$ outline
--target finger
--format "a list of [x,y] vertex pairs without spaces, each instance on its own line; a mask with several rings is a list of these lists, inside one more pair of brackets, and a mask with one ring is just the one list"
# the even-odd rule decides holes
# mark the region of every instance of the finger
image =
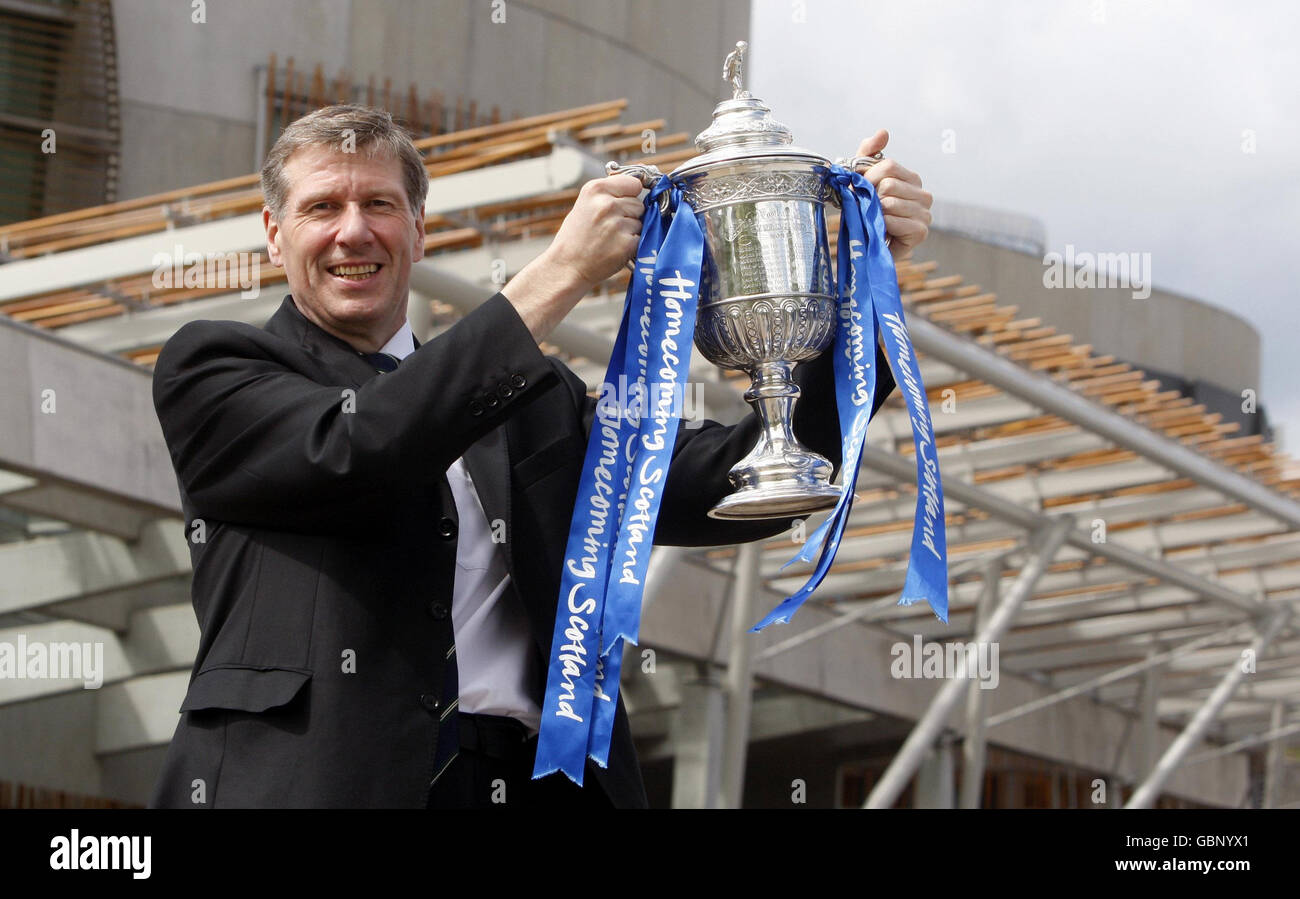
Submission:
[[891,178],[884,178],[876,187],[878,195],[883,199],[891,196],[915,201],[927,207],[931,206],[933,201],[933,195],[922,188],[910,183]]
[[863,140],[860,145],[856,155],[861,156],[870,156],[883,151],[889,140],[889,135],[886,129],[880,129],[872,136]]
[[923,241],[928,234],[928,226],[914,219],[910,218],[891,215],[884,215],[887,236],[908,246],[914,246]]
[[635,198],[619,198],[616,202],[616,206],[622,217],[635,219],[639,221],[644,214],[645,208],[641,201]]
[[626,216],[621,216],[609,223],[609,231],[614,234],[639,236],[642,227],[642,223],[640,219]]
[[598,181],[612,197],[635,197],[639,195],[643,188],[641,181],[636,177],[626,174],[614,174]]
[[624,263],[633,259],[636,255],[639,245],[639,234],[625,236],[621,245],[622,252],[620,257]]
[[888,197],[881,200],[881,206],[886,215],[912,219],[923,223],[928,226],[933,220],[929,209],[913,200],[902,199],[895,197]]
[[866,173],[867,180],[874,185],[878,185],[884,178],[892,178],[913,184],[918,187],[923,186],[919,175],[905,167],[894,158],[887,158],[869,168]]

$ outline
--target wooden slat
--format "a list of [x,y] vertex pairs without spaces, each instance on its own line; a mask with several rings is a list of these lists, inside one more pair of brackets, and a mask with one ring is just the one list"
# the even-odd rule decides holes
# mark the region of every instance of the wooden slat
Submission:
[[656,132],[666,126],[666,120],[662,118],[629,124],[617,124],[594,126],[586,128],[574,135],[575,139],[585,141],[611,137],[631,135],[640,135],[647,130]]
[[[538,125],[544,125],[560,121],[579,119],[589,115],[603,115],[612,111],[614,118],[627,106],[627,99],[619,99],[557,112],[549,113],[461,130],[414,141],[417,148],[424,151],[451,144],[508,134],[513,131],[526,130]],[[608,119],[592,119],[592,123]]]

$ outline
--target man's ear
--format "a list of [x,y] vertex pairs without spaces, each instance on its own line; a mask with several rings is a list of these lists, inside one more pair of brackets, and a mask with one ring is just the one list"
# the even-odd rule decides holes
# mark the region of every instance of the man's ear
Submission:
[[264,205],[263,212],[263,222],[266,235],[268,256],[270,263],[275,266],[282,266],[280,250],[278,246],[278,237],[279,229],[278,224],[271,216],[271,209]]
[[424,254],[425,234],[425,206],[422,204],[415,222],[415,242],[413,246],[412,259],[413,263],[421,260]]

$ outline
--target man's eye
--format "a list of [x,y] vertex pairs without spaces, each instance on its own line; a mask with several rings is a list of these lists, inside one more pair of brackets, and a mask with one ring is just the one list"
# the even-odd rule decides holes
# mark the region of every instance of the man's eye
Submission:
[[321,201],[316,203],[312,206],[312,210],[326,208],[331,204],[327,201]]
[[383,205],[387,206],[392,204],[388,200],[382,199],[376,199],[372,201],[375,204]]

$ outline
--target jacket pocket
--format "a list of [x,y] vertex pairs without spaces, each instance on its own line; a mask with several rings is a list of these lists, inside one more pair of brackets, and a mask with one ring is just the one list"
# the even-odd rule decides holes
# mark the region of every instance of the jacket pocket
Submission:
[[180,710],[184,712],[208,709],[224,709],[251,712],[262,712],[288,704],[312,677],[311,671],[299,668],[224,664],[207,668],[199,672],[192,681]]

